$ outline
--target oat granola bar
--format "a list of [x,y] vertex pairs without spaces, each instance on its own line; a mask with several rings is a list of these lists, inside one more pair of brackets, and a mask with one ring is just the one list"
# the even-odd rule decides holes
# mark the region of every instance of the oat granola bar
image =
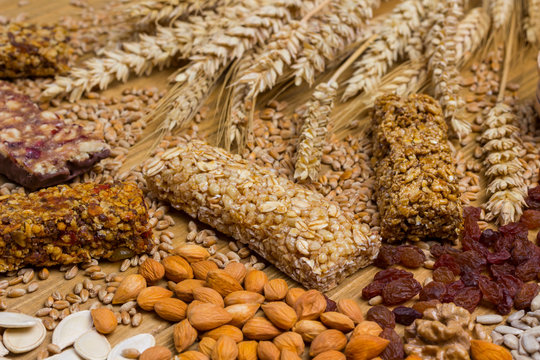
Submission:
[[410,240],[414,241],[430,239],[456,241],[462,227],[462,211],[455,165],[448,142],[447,133],[448,129],[439,104],[432,97],[416,94],[403,99],[395,95],[387,95],[377,99],[372,115],[374,127],[374,162],[376,179],[375,186],[378,206],[381,218],[381,237],[390,242]]
[[148,186],[161,199],[168,201],[175,207],[245,244],[286,274],[308,288],[316,288],[324,291],[334,288],[340,281],[360,268],[369,265],[378,253],[380,242],[378,236],[370,235],[368,225],[353,224],[342,212],[337,205],[328,201],[321,195],[276,174],[270,170],[248,162],[221,149],[210,146],[200,141],[193,141],[182,146],[168,150],[159,157],[145,164],[144,171]]
[[84,183],[71,186],[62,185],[41,190],[27,195],[21,194],[8,195],[0,197],[0,272],[15,270],[28,265],[41,266],[78,263],[95,258],[111,258],[117,249],[124,248],[134,254],[149,251],[151,244],[151,230],[148,224],[148,213],[141,190],[134,184],[125,183],[107,184]]
[[29,97],[14,91],[9,83],[0,81],[0,173],[14,181],[30,189],[35,189],[55,185],[68,180],[88,170],[98,161],[108,156],[110,152],[109,148],[103,141],[87,131],[79,124],[65,122],[52,112],[40,110],[37,104],[33,103]]
[[0,78],[32,77],[33,76],[52,76],[66,72],[68,69],[68,61],[73,51],[68,43],[69,39],[65,28],[58,26],[43,26],[32,24],[9,23],[4,25],[0,25]]

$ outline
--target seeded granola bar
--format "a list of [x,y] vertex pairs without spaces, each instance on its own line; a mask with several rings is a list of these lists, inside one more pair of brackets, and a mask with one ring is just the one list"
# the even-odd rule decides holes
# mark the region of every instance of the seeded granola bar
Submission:
[[66,72],[68,69],[68,61],[73,51],[68,42],[69,38],[65,28],[58,26],[43,26],[32,24],[9,23],[4,25],[0,25],[0,78],[9,78],[41,76],[52,76]]
[[145,164],[144,173],[149,187],[160,199],[168,201],[175,207],[247,245],[286,274],[308,288],[316,288],[324,291],[334,288],[340,281],[360,268],[369,265],[378,253],[380,242],[378,236],[370,235],[368,225],[354,224],[345,216],[337,205],[328,201],[321,195],[276,174],[270,170],[248,162],[221,149],[210,146],[200,141],[193,141],[185,145],[168,150],[159,157]]
[[455,166],[448,142],[447,133],[448,129],[439,104],[432,98],[426,95],[415,94],[404,99],[393,94],[377,98],[372,115],[374,130],[374,155],[373,160],[376,178],[375,187],[378,206],[381,218],[381,237],[390,242],[410,240],[414,241],[430,239],[456,241],[462,227],[462,210]]
[[0,272],[15,270],[28,265],[41,266],[78,263],[88,261],[92,258],[109,258],[119,249],[124,248],[133,254],[145,252],[151,248],[151,230],[148,224],[148,213],[141,190],[134,184],[125,183],[107,184],[84,183],[71,186],[62,185],[41,190],[27,195],[21,194],[0,196]]
[[108,156],[110,152],[109,148],[103,141],[87,131],[79,124],[65,122],[54,113],[49,111],[41,111],[37,104],[33,103],[29,97],[15,91],[9,83],[0,81],[0,173],[14,181],[30,189],[35,189],[55,185],[68,180],[88,170],[98,161]]

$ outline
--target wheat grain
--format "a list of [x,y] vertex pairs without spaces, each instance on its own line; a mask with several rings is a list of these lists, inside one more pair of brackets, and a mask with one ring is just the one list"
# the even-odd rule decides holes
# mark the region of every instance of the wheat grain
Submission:
[[220,0],[148,0],[139,2],[131,3],[123,10],[141,27],[157,23],[164,25],[169,25],[177,19],[182,16],[188,15],[215,7],[219,3],[226,5],[230,1]]
[[525,170],[519,158],[519,154],[523,149],[519,136],[519,130],[516,126],[516,117],[509,105],[499,102],[489,112],[484,123],[484,130],[479,140],[483,144],[485,173],[489,180],[486,191],[489,198],[485,205],[487,221],[495,219],[499,224],[504,225],[510,222],[517,221],[522,213],[522,208],[525,204],[526,187],[523,181],[523,174]]
[[532,44],[537,44],[540,40],[540,0],[527,0],[527,16],[524,22],[525,32],[527,41]]
[[493,26],[494,29],[497,30],[507,27],[509,25],[510,19],[515,9],[516,1],[514,0],[490,0],[489,3],[489,8]]
[[458,59],[458,64],[463,64],[471,57],[472,53],[476,52],[487,37],[489,31],[491,19],[486,11],[482,7],[471,9],[464,18],[460,22],[457,28],[455,37],[456,51],[456,59]]

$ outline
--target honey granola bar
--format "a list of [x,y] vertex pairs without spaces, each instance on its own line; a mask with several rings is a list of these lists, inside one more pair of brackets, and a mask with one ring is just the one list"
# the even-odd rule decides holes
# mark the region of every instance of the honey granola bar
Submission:
[[377,98],[372,115],[374,130],[374,155],[373,160],[376,178],[375,187],[378,206],[381,218],[381,237],[390,242],[410,240],[414,241],[430,239],[456,241],[462,227],[462,211],[456,170],[447,138],[447,125],[443,117],[440,105],[432,98],[426,95],[415,94],[404,99],[393,94]]
[[380,242],[378,236],[370,234],[368,225],[354,224],[345,216],[337,205],[328,201],[321,195],[276,174],[270,170],[248,162],[221,149],[210,146],[200,141],[194,141],[168,151],[144,165],[144,173],[150,190],[160,198],[169,202],[175,207],[245,244],[286,274],[308,288],[315,288],[325,291],[333,288],[346,277],[362,267],[369,265],[378,253]]
[[117,250],[122,248],[133,254],[150,251],[151,241],[151,230],[148,224],[148,213],[141,190],[134,184],[125,183],[107,184],[84,183],[71,186],[62,185],[41,190],[27,195],[21,194],[0,196],[0,272],[15,270],[28,265],[41,266],[78,263],[88,261],[92,258],[110,258]]
[[9,23],[4,25],[0,25],[0,78],[34,77],[51,76],[64,73],[68,70],[68,61],[73,51],[68,43],[69,39],[66,28],[58,26],[43,26],[32,24]]
[[15,91],[9,83],[0,81],[0,173],[14,181],[30,189],[35,189],[55,185],[68,180],[88,170],[98,161],[108,156],[110,152],[109,148],[103,141],[87,131],[79,124],[65,122],[54,113],[49,111],[41,111],[37,104],[33,103],[29,97]]

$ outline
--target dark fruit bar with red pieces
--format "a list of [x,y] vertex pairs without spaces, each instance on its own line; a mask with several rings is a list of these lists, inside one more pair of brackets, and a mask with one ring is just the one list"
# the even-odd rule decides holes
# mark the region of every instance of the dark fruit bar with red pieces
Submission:
[[149,251],[152,243],[151,229],[148,223],[148,213],[142,192],[135,184],[127,183],[106,184],[84,183],[71,186],[62,185],[41,190],[27,195],[21,194],[7,195],[0,197],[0,272],[15,270],[28,265],[39,266],[50,266],[58,264],[69,264],[85,262],[93,258],[117,259],[119,251],[126,257]]
[[37,105],[26,95],[16,92],[9,83],[0,81],[0,172],[13,181],[33,190],[39,188],[55,185],[66,181],[88,170],[98,161],[108,156],[110,151],[108,147],[103,141],[87,131],[81,125],[66,122],[50,111],[41,111]]
[[376,100],[372,116],[374,127],[374,144],[375,188],[381,219],[381,237],[389,242],[416,241],[429,239],[456,241],[462,228],[462,211],[456,169],[447,138],[447,126],[442,114],[441,108],[437,101],[426,95],[416,94],[404,99],[394,95],[386,95]]

